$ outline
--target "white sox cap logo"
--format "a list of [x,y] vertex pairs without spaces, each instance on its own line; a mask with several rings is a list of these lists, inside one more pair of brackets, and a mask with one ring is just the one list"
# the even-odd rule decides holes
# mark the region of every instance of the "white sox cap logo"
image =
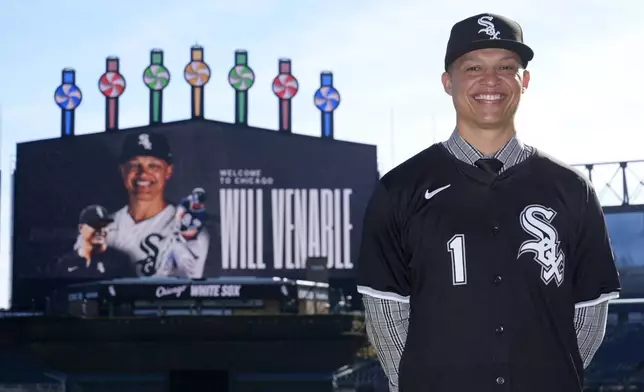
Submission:
[[500,39],[500,32],[496,31],[495,25],[491,22],[493,18],[492,16],[484,16],[478,19],[478,25],[485,27],[477,32],[480,33],[484,33],[490,37],[490,39]]
[[151,150],[152,148],[152,144],[149,138],[149,135],[144,133],[139,135],[139,140],[138,144],[142,146],[143,148],[147,150]]

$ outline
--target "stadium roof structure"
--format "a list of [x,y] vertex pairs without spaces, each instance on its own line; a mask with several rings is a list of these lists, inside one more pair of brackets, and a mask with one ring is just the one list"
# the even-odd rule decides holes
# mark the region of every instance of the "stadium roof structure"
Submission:
[[609,162],[582,164],[572,165],[580,170],[594,185],[604,209],[608,212],[624,212],[640,210],[644,210],[644,160],[635,160],[631,161]]

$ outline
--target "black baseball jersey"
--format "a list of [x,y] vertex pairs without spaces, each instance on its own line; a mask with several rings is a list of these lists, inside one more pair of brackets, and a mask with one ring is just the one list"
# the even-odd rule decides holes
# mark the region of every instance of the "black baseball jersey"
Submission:
[[61,278],[77,280],[82,280],[107,279],[138,276],[137,275],[133,266],[126,254],[107,247],[105,252],[94,255],[89,263],[74,250],[63,256],[59,261],[57,267],[57,276]]
[[601,207],[592,185],[573,169],[539,152],[496,176],[459,160],[449,153],[442,144],[435,144],[385,175],[378,183],[367,208],[358,268],[358,289],[362,294],[410,303],[410,319],[407,339],[399,370],[399,392],[484,392],[488,391],[553,392],[582,392],[583,368],[573,321],[575,305],[618,297],[620,284]]

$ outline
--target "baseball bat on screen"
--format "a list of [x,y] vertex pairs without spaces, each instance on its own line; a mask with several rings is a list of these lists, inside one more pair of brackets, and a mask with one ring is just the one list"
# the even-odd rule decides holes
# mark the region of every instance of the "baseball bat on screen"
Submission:
[[291,124],[292,118],[291,103],[298,91],[299,85],[297,80],[292,74],[291,63],[291,59],[280,59],[278,66],[278,74],[273,81],[272,90],[279,100],[278,110],[279,114],[279,131],[290,133],[292,132]]
[[56,90],[54,96],[56,104],[61,108],[61,137],[73,136],[75,133],[74,127],[75,119],[75,111],[82,101],[82,94],[80,88],[75,85],[75,70],[70,68],[65,68],[62,72],[62,83]]
[[144,70],[143,77],[144,84],[149,88],[150,92],[150,113],[149,111],[150,124],[158,124],[162,122],[163,96],[163,89],[166,88],[170,81],[170,73],[163,63],[163,51],[159,49],[153,49],[151,52],[151,64]]
[[126,83],[124,78],[119,72],[119,61],[118,57],[108,57],[106,61],[106,71],[99,79],[98,86],[100,92],[106,97],[106,131],[113,131],[118,130],[118,106],[119,98],[123,93],[126,87]]

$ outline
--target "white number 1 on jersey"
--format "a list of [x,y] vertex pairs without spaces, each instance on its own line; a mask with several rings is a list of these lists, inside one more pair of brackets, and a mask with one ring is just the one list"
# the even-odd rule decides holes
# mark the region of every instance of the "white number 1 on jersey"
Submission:
[[463,285],[467,283],[466,263],[465,242],[465,236],[462,234],[456,234],[447,243],[447,248],[451,256],[453,285]]

